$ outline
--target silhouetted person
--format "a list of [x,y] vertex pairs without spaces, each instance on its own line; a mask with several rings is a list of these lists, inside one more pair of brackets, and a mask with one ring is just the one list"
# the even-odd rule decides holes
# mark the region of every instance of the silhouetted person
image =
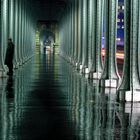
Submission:
[[9,70],[10,71],[6,74],[11,75],[13,74],[13,64],[14,50],[14,45],[11,38],[8,39],[8,44],[6,52],[5,63],[5,65],[7,65]]

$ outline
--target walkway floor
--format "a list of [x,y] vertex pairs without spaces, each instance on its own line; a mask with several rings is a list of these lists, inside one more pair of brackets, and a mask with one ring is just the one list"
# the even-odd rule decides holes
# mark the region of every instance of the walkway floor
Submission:
[[116,140],[139,139],[140,119],[140,105],[136,103],[136,107],[132,107],[131,103],[125,104],[120,104],[116,102],[116,91],[108,89],[109,90],[99,89],[95,80],[93,84],[77,72],[74,69],[71,65],[57,55],[49,54],[37,55],[33,58],[29,62],[19,69],[15,71],[13,77],[8,77],[4,79],[0,79],[0,140],[71,140],[108,140],[112,139]]

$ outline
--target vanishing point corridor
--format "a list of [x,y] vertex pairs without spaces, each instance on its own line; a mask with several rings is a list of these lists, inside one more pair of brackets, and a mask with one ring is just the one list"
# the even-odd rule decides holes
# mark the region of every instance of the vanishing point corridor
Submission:
[[135,138],[139,139],[139,126],[138,122],[140,115],[136,113],[138,109],[136,105],[134,112],[135,112],[135,116],[133,116],[130,104],[126,104],[124,109],[124,104],[116,102],[116,90],[105,91],[105,89],[101,88],[99,89],[97,85],[99,82],[92,83],[87,79],[77,72],[76,72],[74,68],[57,54],[49,53],[47,54],[38,54],[34,57],[26,64],[21,68],[15,71],[14,77],[8,77],[4,79],[1,79],[0,90],[1,94],[0,107],[0,139],[3,140],[58,140],[58,139],[65,140],[94,140],[98,139],[103,140],[108,140],[112,139],[119,140],[135,139]]
[[[58,137],[61,139],[76,139],[76,133],[74,129],[74,123],[76,123],[74,120],[75,117],[74,114],[75,103],[71,102],[74,95],[70,94],[73,93],[68,85],[71,81],[70,79],[72,75],[68,69],[68,64],[65,62],[60,62],[60,58],[56,55],[51,54],[45,55],[38,55],[31,59],[29,63],[22,68],[16,71],[14,77],[9,77],[1,81],[0,90],[1,88],[1,105],[0,109],[1,113],[0,124],[1,124],[0,135],[0,139],[5,140],[47,140],[58,139]],[[65,67],[61,65],[65,65]]]
[[140,140],[140,47],[140,0],[1,0],[0,5],[0,140]]

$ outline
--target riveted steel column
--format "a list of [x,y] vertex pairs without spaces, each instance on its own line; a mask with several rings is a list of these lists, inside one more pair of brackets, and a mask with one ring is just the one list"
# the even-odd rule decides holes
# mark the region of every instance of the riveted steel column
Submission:
[[28,34],[27,29],[27,20],[28,22],[27,13],[27,0],[25,3],[25,34],[24,47],[24,57],[26,62],[27,60],[27,46],[28,48],[27,43],[27,32]]
[[13,42],[14,40],[14,13],[15,15],[14,10],[14,0],[12,1],[13,0],[9,0],[9,37],[12,38]]
[[77,68],[78,70],[81,69],[82,63],[82,20],[83,22],[82,17],[82,10],[83,0],[78,0],[78,61]]
[[[13,23],[12,24],[13,24],[13,26],[11,26],[11,28],[13,27],[13,29],[11,29],[11,31],[13,35],[13,42],[15,44],[15,23],[17,22],[15,21],[15,16],[16,16],[16,6],[15,6],[15,0],[11,1],[11,4],[12,6],[11,7],[13,9]],[[14,57],[14,61],[16,56]],[[13,7],[13,8],[12,7]],[[12,16],[12,15],[11,15]],[[13,30],[13,31],[12,31]],[[15,46],[16,47],[16,46]],[[15,55],[15,54],[14,55]],[[15,63],[15,62],[14,62]]]
[[95,61],[95,64],[94,69],[93,73],[94,72],[93,78],[95,78],[99,79],[101,77],[102,69],[103,71],[102,60],[101,56],[102,42],[102,35],[103,19],[103,11],[104,7],[103,9],[104,4],[104,0],[97,0],[97,6],[96,11],[97,9],[96,15],[97,13],[96,22],[96,39],[95,50],[95,54],[94,52],[95,58],[94,57]]
[[[59,27],[60,25],[60,33],[61,43],[60,41],[61,46],[59,50],[59,53],[63,56],[64,51],[63,44],[63,39],[62,41],[63,36],[63,32],[62,23],[60,23]],[[62,21],[61,20],[61,22],[62,22]]]
[[18,68],[19,64],[18,51],[19,48],[18,43],[18,36],[19,38],[18,29],[19,31],[18,25],[19,27],[18,18],[18,11],[19,13],[18,6],[18,2],[20,1],[16,0],[15,1],[14,5],[15,3],[15,41],[14,39],[15,47],[15,58],[14,56],[15,62],[15,66],[13,67]]
[[81,30],[83,30],[82,39],[82,49],[83,47],[82,56],[82,72],[85,73],[87,68],[88,68],[88,40],[87,35],[88,37],[88,30],[87,32],[88,28],[88,17],[87,19],[88,13],[88,5],[87,0],[83,0],[83,24],[82,25],[83,29]]
[[71,43],[70,50],[70,54],[71,52],[70,58],[70,62],[72,62],[73,52],[73,43],[72,45],[73,38],[72,33],[73,35],[72,28],[72,24],[73,26],[72,21],[73,21],[72,16],[73,18],[72,13],[72,4],[71,2],[70,15],[70,38],[71,40],[70,45]]
[[31,13],[31,22],[30,20],[31,25],[30,23],[31,29],[31,34],[32,38],[30,39],[31,49],[30,48],[31,52],[30,56],[31,58],[34,54],[35,50],[35,45],[36,47],[35,42],[36,34],[34,33],[36,33],[35,29],[36,29],[35,25],[36,27],[35,20],[35,15],[33,14],[34,10],[32,7],[32,1],[30,1]]
[[78,0],[75,0],[74,3],[74,64],[75,66],[78,60],[78,25],[77,16],[78,18],[77,4]]
[[20,35],[21,23],[20,19],[21,17],[20,13],[21,9],[20,4],[20,0],[18,0],[18,4],[17,2],[18,6],[17,8],[18,10],[18,14],[17,25],[18,23],[17,29],[18,27],[17,32],[17,54],[18,66],[22,65],[19,63],[21,63],[20,60],[20,46],[21,48],[20,44],[21,34]]
[[[139,91],[136,90],[140,90],[140,86],[139,71],[138,67],[139,67],[138,57],[140,40],[140,23],[139,25],[140,17],[140,4],[139,0],[126,0],[124,1],[125,11],[125,50],[124,65],[124,69],[123,74],[122,81],[119,88],[119,94],[120,92],[119,98],[120,100],[133,101],[140,101]],[[123,92],[124,90],[124,94]]]
[[21,4],[21,0],[19,0],[18,9],[18,25],[19,23],[18,28],[19,28],[18,31],[18,55],[17,53],[18,57],[19,61],[18,59],[19,63],[19,65],[22,65],[21,52],[21,43],[22,35],[21,31],[22,27],[21,24],[22,26],[21,22],[22,24],[21,19],[22,21],[21,16],[21,11],[22,5]]
[[70,57],[71,57],[69,52],[70,52],[69,46],[68,42],[69,44],[69,29],[68,31],[69,27],[69,18],[68,14],[69,10],[69,7],[67,7],[66,12],[66,16],[65,14],[66,18],[66,22],[65,26],[66,28],[65,32],[66,36],[66,40],[65,45],[67,52],[66,56],[68,61],[70,61]]
[[3,65],[5,57],[5,55],[4,55],[6,51],[7,46],[8,32],[8,0],[4,0],[3,2],[2,0],[2,36],[1,40],[2,38],[1,42],[2,44],[1,45],[2,47],[0,48],[4,49],[2,51],[2,58],[3,56],[2,63],[2,68],[6,69],[5,68],[4,65]]
[[26,58],[26,62],[28,59],[28,46],[29,48],[28,43],[28,27],[29,17],[28,13],[29,15],[28,11],[29,13],[28,8],[28,0],[26,4],[27,6],[26,13],[27,13],[26,17],[27,15],[26,26],[26,39],[25,46],[26,44],[25,48]]
[[25,16],[24,18],[25,13],[24,15],[25,11],[25,5],[24,1],[21,1],[22,8],[21,13],[22,20],[21,23],[21,50],[20,48],[21,54],[21,58],[23,64],[24,62],[23,50],[24,44],[24,20]]
[[61,54],[64,58],[65,53],[64,42],[65,37],[64,34],[65,27],[64,24],[64,16],[63,19],[62,19],[60,24],[61,30],[60,29],[61,33]]
[[25,0],[24,14],[24,42],[23,51],[24,63],[26,60],[26,54],[25,50],[26,46],[26,11],[27,7],[26,2]]
[[24,44],[23,48],[24,58],[24,63],[26,60],[26,46],[27,48],[26,43],[26,37],[27,39],[26,29],[27,15],[27,4],[26,3],[28,2],[25,1],[24,15]]
[[[27,50],[26,52],[27,54],[27,61],[30,56],[29,53],[30,53],[30,49],[29,36],[30,34],[27,32],[27,47],[26,46]],[[29,13],[27,20],[28,18],[27,23],[27,30],[28,31],[30,31],[29,25],[30,23],[29,24],[30,20],[29,22],[30,16],[30,15]],[[29,8],[28,11],[26,12],[29,12]]]
[[105,49],[106,53],[105,58],[105,63],[103,73],[101,77],[101,86],[110,87],[117,87],[118,85],[118,81],[119,77],[117,72],[116,63],[116,35],[117,27],[116,29],[117,14],[118,0],[105,0],[105,32]]
[[65,36],[64,40],[65,38],[64,43],[64,47],[65,53],[65,57],[68,61],[68,55],[67,57],[68,53],[67,55],[68,49],[66,46],[67,40],[66,31],[66,27],[67,21],[66,12],[65,15],[64,27],[65,31],[64,29],[64,36]]
[[64,44],[63,37],[63,28],[64,30],[63,26],[62,21],[63,23],[63,19],[62,18],[60,24],[59,22],[60,34],[60,44],[61,44],[59,49],[59,53],[62,57],[64,53],[64,48],[63,45],[64,47],[63,42]]
[[[33,39],[31,40],[32,43],[32,46],[33,48],[32,49],[34,50],[32,51],[32,55],[34,55],[35,54],[36,44],[35,40],[36,40],[36,21],[35,21],[35,14],[33,18],[33,23],[32,23],[33,25],[32,25],[32,29],[34,29],[32,30],[32,34],[33,34]],[[32,13],[33,14],[33,13]],[[32,40],[33,40],[33,41]],[[54,51],[55,51],[55,50]]]
[[14,68],[16,65],[16,61],[15,63],[17,53],[15,52],[17,52],[16,47],[17,47],[15,43],[16,33],[18,32],[15,32],[16,27],[15,23],[16,25],[16,17],[15,19],[16,13],[16,5],[15,7],[16,1],[14,0],[9,0],[9,37],[12,38],[13,42],[15,45],[14,61],[13,64],[14,62]]
[[29,50],[30,46],[29,41],[29,35],[31,34],[27,32],[29,31],[30,33],[29,23],[30,16],[29,9],[29,1],[27,1],[27,14],[28,12],[27,19],[27,26],[26,33],[27,37],[26,48],[26,53],[27,55],[26,60],[28,60],[29,56]]
[[72,20],[71,21],[71,29],[72,35],[71,33],[72,37],[72,45],[71,43],[72,46],[72,50],[71,59],[72,65],[74,62],[74,36],[75,38],[74,34],[75,36],[74,31],[74,2],[72,2],[72,9],[71,14],[72,18],[71,16]]
[[[8,37],[11,38],[12,38],[13,43],[15,44],[15,49],[17,47],[15,43],[15,37],[16,35],[14,34],[18,32],[15,32],[16,25],[15,27],[16,20],[15,22],[16,11],[15,8],[16,8],[15,4],[15,0],[9,0],[9,26],[8,24],[9,28],[9,33]],[[14,53],[14,60],[13,64],[14,62],[14,68],[16,65],[15,61],[16,57],[16,53]],[[15,52],[17,52],[16,49]]]
[[76,67],[77,69],[79,61],[80,49],[80,15],[79,17],[80,11],[79,13],[80,9],[79,4],[79,0],[77,0],[77,25],[78,23],[77,28],[78,32],[77,30],[78,34],[77,32],[77,48],[78,46],[77,53],[77,58]]
[[5,72],[6,70],[4,64],[5,54],[7,46],[8,31],[8,1],[6,0],[2,0],[1,3],[1,41],[0,54],[0,58],[1,56],[0,61],[0,77],[4,77],[5,76]]
[[[28,17],[29,18],[27,14],[27,19],[26,28],[26,62],[28,59],[28,55],[29,51],[28,53],[29,46],[29,42],[28,33],[28,28],[29,30],[28,25],[29,27],[28,23],[29,25],[29,21]],[[27,5],[28,5],[28,4],[27,3]],[[27,12],[28,14],[28,11]]]
[[95,22],[97,22],[96,17],[97,19],[97,0],[90,0],[88,4],[89,5],[88,8],[89,12],[88,10],[88,46],[89,50],[88,57],[88,62],[89,74],[89,78],[93,78],[93,72],[95,71],[96,67],[95,68],[96,60],[96,55],[95,51],[96,52],[95,48],[96,44],[96,27],[97,23]]
[[75,64],[76,54],[76,45],[75,47],[76,43],[75,45],[76,41],[76,30],[75,32],[76,28],[76,24],[75,26],[76,22],[75,15],[75,0],[73,0],[73,45],[74,49],[73,58],[73,66]]
[[23,34],[22,32],[23,37],[22,42],[22,59],[24,64],[25,60],[24,52],[25,44],[25,9],[26,5],[25,7],[25,2],[23,2],[22,13],[23,11],[22,18],[23,18],[22,22],[22,26]]
[[71,3],[69,3],[69,9],[68,7],[69,11],[69,15],[68,28],[68,42],[69,56],[69,60],[71,63],[71,53],[72,55],[71,49],[71,45],[72,47],[71,42],[72,37],[71,33],[72,35],[71,30],[71,22],[72,18],[71,15],[72,17],[71,13],[72,15],[71,10],[72,10]]
[[[4,64],[3,61],[4,63],[3,56],[3,47],[1,42],[0,45],[0,76],[4,75]],[[0,43],[2,39],[2,16],[3,10],[2,12],[3,8],[2,9],[3,5],[3,1],[1,1],[0,6]]]

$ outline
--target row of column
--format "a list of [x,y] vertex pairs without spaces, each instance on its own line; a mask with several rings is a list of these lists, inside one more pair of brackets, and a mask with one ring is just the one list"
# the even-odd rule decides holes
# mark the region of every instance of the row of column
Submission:
[[28,0],[2,0],[0,4],[1,4],[1,23],[0,21],[1,27],[0,25],[1,30],[0,43],[1,41],[0,52],[0,76],[5,76],[6,69],[4,63],[5,54],[7,46],[7,40],[8,38],[12,38],[14,44],[15,44],[14,63],[14,67],[17,68],[24,63],[33,55],[35,44],[35,27],[33,15],[32,16],[31,0],[27,1]]
[[[124,5],[125,9],[124,12],[125,16],[124,17],[125,26],[124,33],[125,31],[124,43],[125,53],[124,62],[123,75],[122,80],[118,73],[116,61],[116,45],[117,23],[117,18],[118,0],[75,0],[71,3],[70,3],[60,24],[61,40],[60,54],[66,59],[71,62],[74,66],[84,74],[88,75],[88,78],[92,79],[98,79],[100,83],[100,86],[107,87],[115,87],[119,91],[125,91],[126,96],[131,94],[128,92],[134,93],[135,91],[136,95],[131,93],[133,100],[138,97],[137,91],[140,90],[139,64],[139,46],[140,36],[139,32],[140,26],[139,22],[140,16],[140,4],[139,0],[124,0]],[[102,38],[103,32],[105,37],[105,61],[103,66],[101,53],[102,43]],[[103,30],[103,25],[104,27],[104,33]]]

